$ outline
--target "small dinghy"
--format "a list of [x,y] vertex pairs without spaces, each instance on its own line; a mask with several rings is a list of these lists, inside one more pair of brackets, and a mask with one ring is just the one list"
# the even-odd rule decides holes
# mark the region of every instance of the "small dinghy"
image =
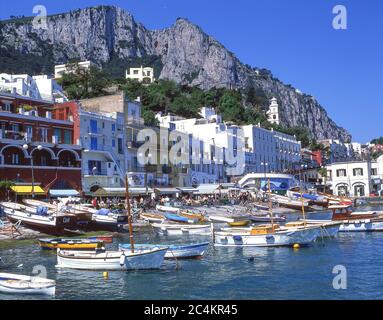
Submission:
[[180,223],[194,223],[195,221],[186,217],[178,215],[179,214],[166,213],[165,215],[166,219]]
[[159,214],[145,213],[141,213],[139,217],[146,221],[150,223],[162,223],[165,219],[165,217],[163,215]]
[[[145,249],[156,248],[163,248],[167,247],[168,249],[165,255],[165,259],[187,259],[198,258],[202,257],[205,251],[209,244],[209,242],[205,242],[203,243],[192,244],[184,245],[167,245],[145,244],[135,244],[134,247],[141,250]],[[118,249],[123,251],[130,250],[131,248],[130,244],[120,244]]]
[[103,248],[104,242],[99,240],[93,239],[75,239],[55,238],[51,238],[49,239],[39,239],[38,242],[39,246],[43,249],[52,250],[60,249],[73,250],[90,250],[99,248]]
[[246,226],[250,224],[250,220],[238,220],[240,221],[228,222],[228,224],[229,226],[234,227],[242,227]]
[[156,248],[145,250],[135,249],[133,253],[125,251],[106,251],[102,250],[88,251],[84,251],[62,250],[58,249],[57,254],[57,263],[56,268],[65,268],[85,270],[134,270],[155,269],[159,269],[163,263],[165,254],[169,247],[165,247],[163,248]]
[[5,273],[0,273],[0,292],[6,293],[29,294],[37,294],[54,296],[55,292],[56,282],[53,280],[37,277]]
[[157,230],[160,234],[167,235],[177,235],[192,234],[205,235],[210,234],[210,225],[191,225],[169,224],[159,224],[155,223],[151,225],[155,228],[156,232]]

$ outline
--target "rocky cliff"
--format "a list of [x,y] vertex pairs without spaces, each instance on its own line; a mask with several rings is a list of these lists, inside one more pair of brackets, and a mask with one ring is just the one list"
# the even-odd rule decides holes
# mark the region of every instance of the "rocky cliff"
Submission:
[[279,99],[282,123],[288,126],[306,126],[315,138],[334,138],[349,142],[350,136],[346,130],[337,126],[328,116],[325,110],[313,97],[297,92],[295,88],[284,84],[272,76],[271,72],[263,69],[259,70],[243,64],[230,52],[216,40],[203,32],[201,28],[184,19],[178,19],[171,27],[161,30],[149,30],[135,21],[132,15],[117,7],[99,6],[48,17],[47,29],[34,29],[30,18],[4,21],[0,23],[0,67],[7,69],[1,71],[20,73],[20,64],[16,64],[11,67],[3,61],[14,56],[33,57],[40,72],[52,71],[53,64],[65,63],[72,59],[91,60],[103,66],[114,59],[124,60],[133,58],[156,57],[161,61],[161,68],[158,72],[160,78],[174,80],[179,83],[199,86],[204,89],[215,87],[248,88],[254,87],[263,91],[268,97],[275,96]]

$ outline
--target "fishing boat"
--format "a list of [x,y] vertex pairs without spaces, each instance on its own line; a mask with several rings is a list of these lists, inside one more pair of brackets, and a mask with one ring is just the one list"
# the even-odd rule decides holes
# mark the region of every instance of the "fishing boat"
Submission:
[[162,223],[165,219],[165,217],[164,216],[160,214],[148,213],[141,213],[140,216],[140,218],[150,223]]
[[86,251],[62,250],[58,249],[57,254],[57,263],[56,268],[64,268],[88,270],[103,270],[107,271],[112,270],[131,270],[154,269],[159,269],[164,261],[164,257],[168,249],[167,246],[163,248],[155,248],[146,250],[134,249],[134,252],[122,251],[106,251],[102,250]]
[[177,215],[179,214],[165,213],[165,216],[167,220],[174,221],[180,223],[191,223],[198,222],[198,220],[193,220],[183,216]]
[[261,204],[256,204],[258,203],[254,204],[254,207],[259,210],[269,210],[269,207],[265,205]]
[[86,239],[93,240],[101,241],[108,244],[113,243],[113,235],[101,235],[99,236],[89,237]]
[[167,212],[171,212],[177,214],[179,213],[181,209],[179,208],[174,207],[170,206],[160,205],[156,205],[156,210],[161,211]]
[[165,235],[180,235],[189,234],[202,235],[206,235],[210,233],[210,225],[188,225],[172,224],[168,224],[160,223],[162,224],[154,223],[152,225],[155,230],[159,233]]
[[180,211],[179,215],[190,219],[193,220],[195,220],[199,222],[205,222],[206,220],[205,216],[203,214],[191,212],[185,211]]
[[[324,220],[327,222],[335,221],[341,223],[339,230],[339,232],[355,232],[378,231],[383,231],[383,213],[376,211],[356,212],[352,212],[351,206],[345,205],[339,205],[335,206],[330,206],[329,209],[331,209],[333,213],[332,216],[332,220]],[[322,220],[307,220],[310,222],[317,222]]]
[[316,226],[301,228],[285,228],[274,225],[264,225],[260,226],[254,227],[249,230],[234,229],[232,230],[224,230],[213,232],[214,246],[251,246],[260,247],[283,246],[291,246],[295,244],[305,245],[314,242],[320,234],[320,228]]
[[309,204],[307,200],[300,200],[290,199],[289,197],[273,194],[272,196],[272,200],[277,202],[280,206],[285,207],[291,209],[297,210],[301,210],[303,205],[306,211],[312,210],[309,206]]
[[209,215],[208,220],[214,222],[224,222],[226,223],[233,222],[236,220],[233,218],[224,216],[214,215]]
[[103,209],[98,210],[98,211],[92,215],[92,227],[97,230],[120,231],[124,231],[123,226],[128,223],[128,216],[124,213],[118,210],[112,211],[108,209]]
[[6,293],[23,294],[37,294],[54,296],[55,294],[56,281],[39,277],[28,276],[15,274],[5,273],[0,273],[0,292]]
[[30,228],[48,234],[56,235],[71,234],[76,234],[79,233],[73,230],[77,228],[77,219],[74,215],[68,214],[62,214],[58,213],[49,215],[46,207],[37,207],[33,214],[30,210],[26,211],[26,207],[22,205],[16,203],[8,202],[1,202],[0,205],[3,209],[6,214],[7,218],[12,222],[17,222],[19,221]]
[[39,239],[38,242],[39,246],[43,249],[54,250],[58,249],[71,250],[90,250],[104,247],[104,242],[99,240],[85,239],[75,239],[55,238],[51,238],[49,239]]
[[237,228],[221,230],[216,232],[212,226],[213,242],[215,246],[252,246],[259,247],[282,246],[290,246],[295,244],[304,245],[308,244],[316,240],[320,233],[320,228],[317,226],[309,226],[289,228],[279,226],[278,224],[274,223],[272,201],[270,183],[270,178],[268,184],[269,214],[271,218],[271,224],[260,225],[245,229]]
[[[140,249],[140,250],[144,249],[157,248],[168,248],[165,255],[165,259],[186,259],[197,258],[202,257],[208,246],[210,242],[204,242],[204,243],[175,245],[167,245],[145,244],[135,244],[134,247]],[[123,251],[130,250],[131,248],[130,244],[120,244],[118,249]]]

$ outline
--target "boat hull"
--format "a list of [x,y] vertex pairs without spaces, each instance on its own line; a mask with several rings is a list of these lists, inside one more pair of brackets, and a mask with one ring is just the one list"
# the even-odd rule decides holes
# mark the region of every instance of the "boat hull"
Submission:
[[274,234],[270,234],[252,235],[249,233],[243,233],[233,234],[225,232],[214,232],[214,245],[217,246],[241,246],[239,247],[248,246],[262,247],[281,246],[291,246],[295,244],[305,245],[311,243],[317,239],[320,234],[320,230],[319,227],[312,228],[308,227],[310,228],[305,228],[273,233]]
[[[165,255],[165,259],[189,259],[202,257],[209,244],[208,242],[204,243],[189,245],[164,245],[142,244],[135,244],[135,248],[143,249],[147,248],[164,247],[169,247]],[[119,249],[124,251],[126,250],[130,250],[130,244],[120,244]]]
[[200,235],[206,235],[210,233],[210,225],[204,225],[198,226],[194,225],[192,226],[186,225],[182,225],[156,224],[152,224],[152,225],[159,234],[166,235],[183,235],[187,234]]
[[12,294],[25,294],[40,295],[44,295],[55,296],[55,291],[56,285],[54,280],[50,280],[37,277],[33,277],[18,275],[0,273],[0,292]]
[[41,248],[45,250],[55,250],[59,249],[66,250],[94,250],[102,247],[104,243],[101,241],[96,240],[78,239],[38,239],[38,243]]
[[62,251],[58,250],[57,257],[57,263],[56,268],[63,268],[87,270],[131,270],[154,269],[159,269],[163,262],[165,254],[168,248],[162,248],[150,251],[141,251],[137,250],[135,254],[120,251],[118,252],[103,252],[99,253],[78,251],[71,255],[71,251]]

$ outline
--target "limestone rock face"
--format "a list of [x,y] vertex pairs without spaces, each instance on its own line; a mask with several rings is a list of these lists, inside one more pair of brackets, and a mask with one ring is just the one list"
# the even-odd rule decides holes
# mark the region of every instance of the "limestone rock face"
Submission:
[[65,63],[72,59],[90,60],[101,65],[115,57],[122,59],[149,56],[159,56],[163,65],[160,75],[160,79],[170,79],[183,84],[196,85],[206,89],[214,87],[245,88],[252,86],[263,91],[269,96],[276,96],[280,107],[280,115],[281,123],[290,126],[306,126],[316,139],[331,138],[350,141],[351,137],[345,129],[339,127],[329,118],[325,109],[311,96],[297,92],[292,86],[284,84],[266,70],[258,70],[242,63],[218,41],[206,34],[197,26],[185,19],[179,18],[171,27],[161,30],[149,30],[135,20],[131,14],[117,7],[109,6],[98,6],[51,16],[47,20],[48,29],[35,29],[30,20],[2,22],[0,26],[0,48],[12,48],[21,53],[28,53],[41,56],[49,52],[55,64]]

